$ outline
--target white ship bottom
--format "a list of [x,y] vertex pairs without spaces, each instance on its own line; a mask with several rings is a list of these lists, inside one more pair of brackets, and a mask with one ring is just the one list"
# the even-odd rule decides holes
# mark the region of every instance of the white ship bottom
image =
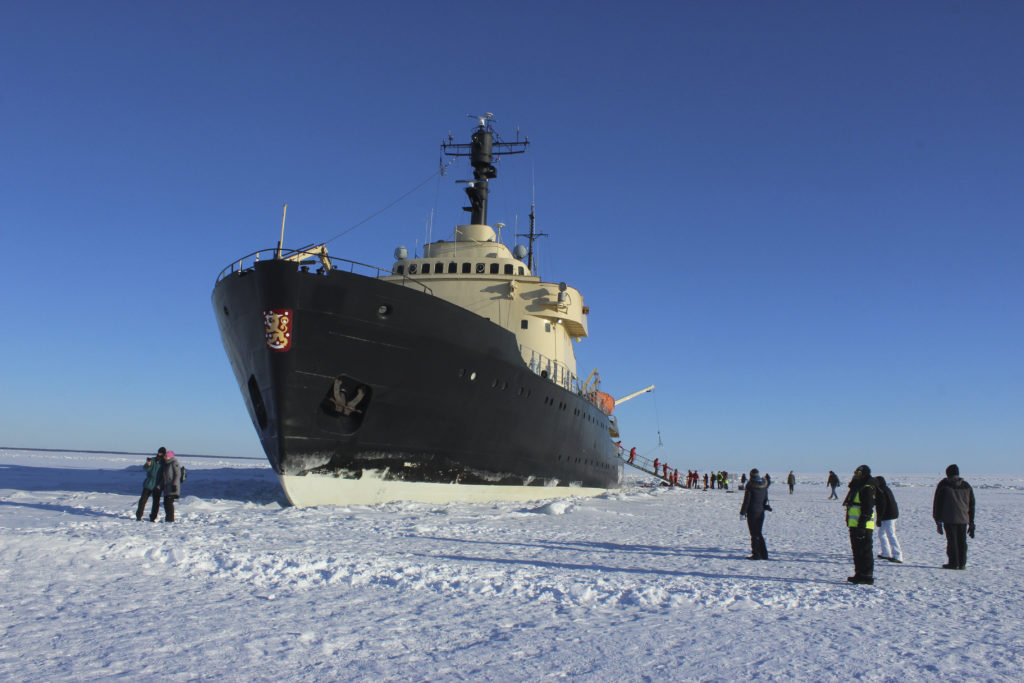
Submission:
[[382,477],[380,472],[364,469],[361,478],[357,479],[318,474],[292,475],[279,475],[280,482],[290,503],[296,507],[360,504],[365,505],[397,501],[432,503],[509,501],[534,501],[573,496],[590,497],[605,493],[610,489],[578,486],[526,486],[412,482],[389,480]]

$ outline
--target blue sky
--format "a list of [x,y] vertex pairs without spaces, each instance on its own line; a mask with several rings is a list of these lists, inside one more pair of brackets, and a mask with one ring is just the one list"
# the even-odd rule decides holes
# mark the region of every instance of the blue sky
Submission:
[[[236,258],[277,242],[282,202],[288,202],[287,247],[322,241],[347,230],[426,180],[437,170],[441,137],[468,138],[472,114],[494,111],[503,137],[530,136],[530,154],[501,161],[489,218],[525,229],[531,197],[537,202],[540,275],[579,287],[591,309],[590,337],[576,348],[582,375],[598,367],[606,390],[618,397],[653,383],[656,391],[618,407],[624,442],[682,467],[847,472],[863,461],[882,472],[940,472],[955,460],[964,472],[1018,472],[1024,451],[1024,93],[1020,78],[1024,5],[1004,2],[525,2],[510,4],[447,2],[15,2],[0,7],[0,231],[6,256],[0,276],[5,329],[0,375],[0,446],[133,450],[248,455],[261,452],[219,339],[209,297],[217,273]],[[463,218],[458,165],[383,213],[328,244],[332,255],[390,268],[394,246],[422,246],[431,214],[435,240]]]

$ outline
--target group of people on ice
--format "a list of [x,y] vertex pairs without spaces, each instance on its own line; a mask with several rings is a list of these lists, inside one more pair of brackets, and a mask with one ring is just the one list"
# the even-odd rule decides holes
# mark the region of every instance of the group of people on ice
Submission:
[[[855,570],[854,575],[847,578],[850,583],[872,585],[874,581],[873,533],[877,527],[879,533],[880,551],[878,558],[897,564],[902,563],[902,550],[895,532],[899,511],[895,496],[883,476],[872,476],[869,465],[861,465],[853,472],[843,504],[847,511],[846,518]],[[967,538],[975,538],[975,499],[972,487],[959,476],[959,467],[954,464],[946,468],[946,477],[937,484],[933,498],[932,514],[938,533],[946,536],[947,563],[942,568],[963,570],[966,566]],[[750,560],[768,560],[768,553],[762,530],[766,511],[772,511],[768,496],[769,483],[756,468],[750,471],[750,477],[745,486],[739,517],[747,522],[751,545]],[[839,476],[830,471],[827,486],[833,490],[830,499],[834,498]],[[789,480],[791,494],[793,488],[792,471]]]
[[[703,474],[703,490],[718,488],[724,490],[728,490],[729,478],[728,472],[724,471],[717,471]],[[683,486],[689,489],[697,489],[701,488],[701,475],[695,470],[688,470],[684,485]],[[674,485],[680,485],[677,479]]]

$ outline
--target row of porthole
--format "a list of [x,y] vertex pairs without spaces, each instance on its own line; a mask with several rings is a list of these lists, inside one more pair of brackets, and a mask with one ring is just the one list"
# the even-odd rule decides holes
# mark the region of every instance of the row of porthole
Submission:
[[[491,383],[491,388],[506,390],[509,382],[495,378]],[[574,412],[576,416],[582,416],[594,425],[598,423],[590,414],[585,414],[578,408]],[[519,397],[524,395],[528,398],[532,396],[532,390],[525,389],[524,387],[519,387],[518,393]],[[544,404],[554,406],[556,402],[554,398],[550,397],[545,397]],[[462,378],[467,376],[467,370],[461,367],[458,371],[458,377]],[[476,371],[471,371],[468,375],[469,381],[475,381],[477,377]],[[567,404],[563,402],[558,402],[558,410],[567,410]]]
[[[464,368],[459,368],[456,375],[460,378],[466,378],[471,382],[475,382],[478,378],[476,371],[468,371]],[[507,390],[509,385],[507,381],[494,378],[491,383],[491,388],[503,390]],[[528,398],[532,396],[532,391],[521,386],[518,390],[518,395],[527,397]]]
[[[576,463],[580,463],[582,460],[582,463],[591,466],[596,466],[600,467],[604,469],[611,469],[610,465],[598,463],[595,461],[585,460],[578,457],[574,459]],[[563,456],[560,454],[558,457],[559,461],[563,459]]]
[[591,422],[596,425],[598,421],[594,419],[594,416],[588,414],[578,408],[575,412],[577,415],[577,417],[583,417],[587,419],[587,422]]
[[[545,397],[545,404],[553,406],[555,405],[555,399],[551,397]],[[558,410],[565,410],[568,405],[563,402],[558,402]]]
[[[499,263],[493,262],[488,265],[483,263],[475,263],[475,274],[488,274],[525,275],[525,267],[512,264],[506,264],[502,267]],[[408,264],[408,275],[416,275],[419,269],[419,274],[431,274],[431,262],[423,262],[419,268],[417,262]],[[459,264],[450,261],[447,265],[447,274],[455,274],[459,273]],[[433,273],[438,274],[445,274],[445,263],[439,261],[434,264]],[[461,274],[472,274],[473,265],[464,261],[461,265]],[[400,275],[405,273],[405,264],[396,264],[393,274]]]
[[[457,373],[459,378],[467,378],[472,382],[477,380],[477,373],[474,371],[468,371],[464,368],[460,368]],[[491,385],[492,388],[499,388],[504,391],[508,386],[508,382],[503,380],[493,379]],[[524,395],[528,398],[532,396],[532,390],[525,389],[524,387],[519,387],[518,393],[519,397]],[[609,465],[601,465],[598,463],[587,460],[583,463],[592,466],[599,466],[605,469],[610,469]],[[546,405],[554,406],[556,402],[554,398],[550,397],[545,397],[544,401]],[[568,406],[563,402],[558,402],[558,409],[565,410]],[[590,422],[596,422],[590,415],[585,416]],[[575,412],[578,417],[582,412],[577,408]],[[581,458],[576,458],[576,462],[581,462]],[[559,455],[560,461],[563,457]]]

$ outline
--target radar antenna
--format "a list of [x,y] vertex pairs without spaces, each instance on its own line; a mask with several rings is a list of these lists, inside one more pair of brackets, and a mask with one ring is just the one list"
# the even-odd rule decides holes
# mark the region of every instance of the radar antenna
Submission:
[[502,155],[523,153],[529,143],[528,139],[519,140],[517,130],[517,140],[510,142],[501,141],[493,127],[494,116],[491,112],[480,115],[470,115],[478,124],[471,137],[471,143],[454,143],[451,136],[441,144],[441,150],[444,155],[452,157],[468,156],[474,171],[472,181],[459,181],[466,184],[465,191],[470,201],[470,206],[462,208],[466,211],[471,212],[471,224],[487,224],[487,211],[488,181],[497,176],[497,171],[492,162]]

